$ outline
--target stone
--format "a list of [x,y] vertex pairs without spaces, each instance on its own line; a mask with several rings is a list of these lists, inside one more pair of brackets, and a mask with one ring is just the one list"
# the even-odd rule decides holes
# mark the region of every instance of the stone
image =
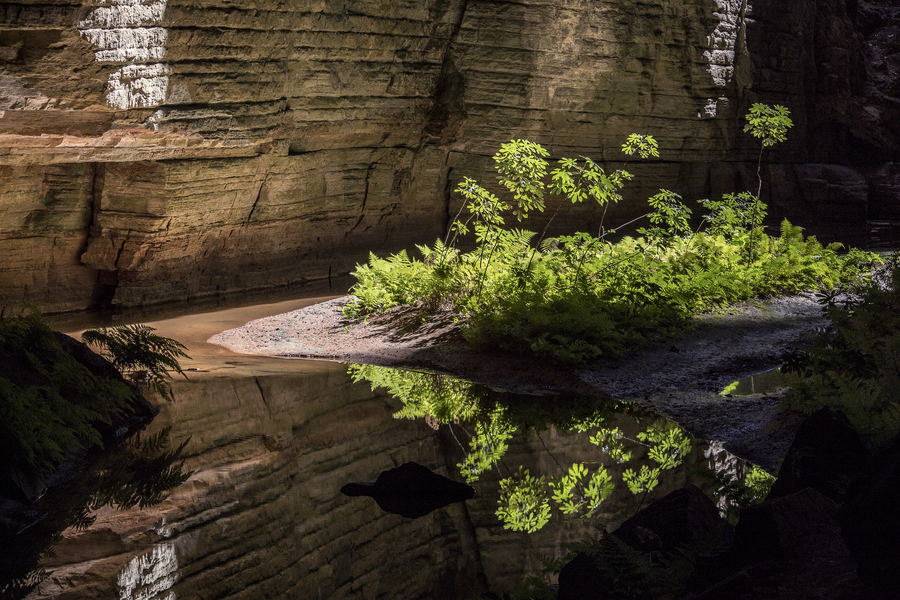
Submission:
[[636,549],[647,552],[658,552],[664,555],[670,554],[677,548],[691,546],[710,539],[720,533],[725,524],[715,503],[694,485],[687,485],[654,502],[623,523],[613,534],[627,544]]
[[803,599],[838,599],[850,588],[856,578],[856,566],[844,540],[840,527],[835,517],[838,505],[810,487],[801,491],[754,506],[742,509],[734,536],[734,543],[730,553],[733,575],[727,577],[698,596],[705,600],[730,598],[761,599],[784,597]]
[[422,517],[451,503],[464,501],[473,498],[476,489],[466,484],[446,478],[415,462],[407,462],[400,466],[381,473],[373,484],[348,483],[340,489],[342,494],[349,496],[369,496],[375,499],[378,505],[382,510],[412,519]]
[[[677,561],[671,561],[680,552],[696,553],[699,548],[713,548],[728,540],[730,527],[719,514],[716,505],[696,486],[686,485],[647,506],[625,521],[611,534],[597,543],[596,553],[580,552],[562,568],[559,575],[558,600],[614,600],[633,596],[622,593],[622,581],[629,577],[642,579],[641,574],[617,572],[615,567],[604,563],[603,553],[610,552],[631,569],[650,569],[644,592],[648,593],[653,585],[662,586],[667,594],[675,594],[685,585],[690,573],[677,572]],[[671,569],[666,563],[676,566]],[[653,597],[643,594],[638,597]]]
[[850,482],[857,477],[868,459],[868,452],[859,434],[841,412],[823,408],[805,419],[799,428],[783,462],[776,481],[767,499],[781,498],[800,491],[807,487],[811,487],[826,497],[836,502],[842,502]]
[[900,533],[900,438],[897,437],[876,453],[867,466],[862,469],[850,489],[840,515],[847,543],[856,561],[860,580],[872,597],[897,597],[900,593],[900,575],[896,566],[900,563],[900,550],[896,544]]
[[[751,3],[735,0],[468,2],[462,0],[389,3],[256,0],[247,4],[123,0],[102,4],[7,2],[0,6],[0,174],[0,253],[0,311],[16,311],[23,300],[51,312],[146,305],[324,282],[347,273],[372,250],[384,254],[441,236],[462,201],[449,191],[466,175],[493,186],[492,155],[503,141],[525,137],[542,144],[555,156],[587,155],[615,169],[626,161],[619,148],[630,132],[652,134],[660,143],[660,161],[627,163],[636,177],[611,216],[612,227],[645,213],[645,199],[662,188],[675,190],[688,201],[757,188],[758,145],[742,128],[742,116],[753,101],[788,105],[796,124],[787,142],[763,154],[763,200],[769,204],[773,228],[785,217],[830,241],[890,243],[899,227],[900,187],[892,173],[900,150],[896,37],[897,9],[890,0]],[[603,211],[594,205],[562,208],[552,222],[555,232],[597,228]],[[551,201],[546,215],[533,218],[526,226],[539,230],[558,206]]]

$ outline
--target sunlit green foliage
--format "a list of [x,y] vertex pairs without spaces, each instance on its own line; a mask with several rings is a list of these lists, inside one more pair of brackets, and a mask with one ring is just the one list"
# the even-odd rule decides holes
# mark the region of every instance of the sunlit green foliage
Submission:
[[471,420],[482,410],[478,396],[472,392],[472,385],[465,381],[434,373],[399,370],[369,365],[350,365],[349,370],[354,382],[367,381],[371,383],[372,389],[385,388],[394,396],[402,400],[405,406],[393,416],[397,418],[411,419],[431,417],[441,424]]
[[582,463],[574,463],[566,474],[555,481],[551,481],[550,485],[553,490],[553,498],[563,514],[576,514],[587,517],[593,515],[603,501],[607,499],[613,491],[614,485],[610,476],[604,467],[600,466],[594,473],[588,476],[588,470]]
[[819,298],[831,325],[808,336],[807,343],[786,356],[782,371],[797,373],[801,379],[794,385],[783,401],[786,407],[808,413],[827,407],[842,411],[871,446],[878,446],[900,433],[900,403],[896,391],[900,386],[900,259],[895,255],[888,260],[882,278],[821,294]]
[[745,477],[744,481],[748,491],[748,502],[751,504],[756,504],[764,501],[769,494],[775,482],[776,478],[759,467],[754,464]]
[[532,533],[542,528],[550,520],[550,510],[549,501],[546,495],[546,485],[543,477],[538,478],[532,477],[527,469],[521,469],[516,477],[507,478],[500,481],[500,496],[496,513],[507,529]]
[[86,330],[82,335],[82,341],[86,344],[98,347],[120,372],[129,376],[139,384],[146,380],[154,390],[162,396],[171,399],[171,391],[166,380],[171,378],[167,371],[174,371],[187,378],[179,364],[178,358],[189,358],[185,351],[185,346],[175,340],[153,334],[154,328],[141,324]]
[[[656,464],[652,469],[644,464],[636,473],[629,467],[622,479],[633,493],[644,495],[658,484],[661,474],[680,465],[692,446],[684,430],[673,423],[657,419],[629,439],[618,426],[610,426],[612,415],[623,411],[623,404],[596,402],[588,413],[572,407],[556,412],[546,412],[537,407],[556,406],[558,401],[549,403],[542,397],[532,404],[523,404],[521,396],[512,404],[501,401],[506,396],[458,379],[438,374],[406,371],[363,365],[352,365],[349,370],[355,381],[369,381],[374,389],[385,388],[405,404],[394,416],[407,419],[423,418],[435,427],[445,424],[466,455],[458,465],[462,477],[471,484],[481,481],[493,471],[503,490],[497,514],[507,528],[524,531],[535,531],[545,524],[551,513],[549,493],[561,514],[585,518],[593,516],[613,491],[617,475],[608,471],[606,466],[631,462],[637,448]],[[540,431],[552,427],[559,431],[570,430],[590,434],[590,441],[602,450],[595,461],[568,465],[560,474],[536,477],[520,466],[517,472],[503,462],[512,436],[532,430],[540,437]],[[635,418],[643,419],[644,410],[635,408]],[[459,438],[460,433],[468,435],[468,444]]]
[[[676,329],[696,314],[736,302],[834,286],[854,280],[870,268],[875,257],[858,251],[838,256],[839,245],[822,246],[814,237],[804,239],[802,229],[783,220],[779,236],[767,236],[762,225],[767,205],[749,191],[726,195],[720,200],[703,200],[698,231],[693,231],[693,212],[676,192],[664,189],[649,199],[649,211],[641,217],[609,229],[605,223],[607,210],[621,199],[620,192],[632,175],[623,168],[608,172],[588,157],[559,159],[557,168],[550,169],[546,149],[528,140],[512,140],[495,155],[503,197],[497,196],[468,177],[455,188],[465,202],[449,227],[447,237],[430,247],[420,246],[421,262],[402,252],[383,260],[372,255],[367,265],[358,265],[352,301],[345,307],[345,315],[354,318],[385,311],[397,305],[420,305],[424,310],[450,309],[469,343],[533,353],[558,362],[577,365],[645,343],[650,336]],[[520,220],[544,207],[546,194],[560,196],[557,212],[566,204],[593,201],[605,209],[597,234],[582,232],[551,238],[525,230],[505,228],[504,215],[511,211]],[[783,139],[791,122],[784,107],[775,107],[773,115],[759,109],[750,112],[750,132],[761,136],[763,148]],[[622,147],[628,158],[659,156],[654,138],[633,133]],[[637,229],[638,237],[625,237],[612,244],[607,237],[641,219],[649,219],[649,226]],[[468,253],[458,250],[457,241],[474,230],[476,248]]]
[[[748,122],[743,131],[748,132],[761,141],[760,151],[757,166],[758,188],[756,196],[753,196],[752,211],[752,223],[762,223],[764,218],[765,206],[760,200],[763,182],[762,177],[762,158],[764,149],[786,140],[787,130],[794,125],[789,117],[790,111],[785,107],[778,105],[772,107],[759,103],[755,103],[746,117]],[[756,251],[756,229],[751,227],[747,258],[748,265],[752,262]]]
[[711,235],[721,235],[729,238],[742,232],[762,225],[762,219],[766,212],[767,205],[758,201],[758,198],[746,191],[735,194],[729,193],[724,195],[721,201],[702,199],[698,201],[708,212],[703,218],[708,224],[707,232]]
[[659,483],[660,468],[651,468],[644,464],[638,472],[630,468],[625,470],[623,474],[623,478],[630,492],[635,495],[644,494],[653,490]]
[[768,147],[787,139],[787,130],[794,125],[789,116],[790,112],[786,107],[778,105],[772,107],[759,103],[754,103],[747,117],[748,124],[744,127],[744,131],[750,133],[762,142],[763,146]]
[[623,433],[617,428],[607,429],[602,427],[595,435],[590,437],[589,440],[592,444],[599,446],[603,452],[607,454],[618,464],[623,464],[632,459],[632,452],[626,450],[623,441],[625,439]]
[[498,463],[508,450],[507,440],[511,438],[515,428],[511,425],[506,417],[505,407],[497,406],[483,418],[476,421],[475,432],[469,440],[470,451],[463,462],[458,464],[461,473],[468,483],[472,483],[478,480],[482,473]]
[[660,469],[671,469],[680,465],[691,448],[690,441],[680,427],[672,421],[658,420],[650,425],[646,431],[637,434],[637,438],[651,445],[649,457],[660,465]]
[[741,509],[763,502],[769,494],[775,482],[775,477],[756,465],[751,465],[749,469],[723,470],[715,471],[705,467],[695,466],[690,469],[702,477],[710,479],[715,485],[713,493],[718,502],[721,513],[733,524],[737,523]]
[[547,162],[542,159],[550,154],[539,145],[527,140],[514,140],[507,144],[503,144],[495,157],[496,167],[499,177],[499,181],[513,196],[514,214],[520,221],[528,216],[528,211],[537,211],[542,212],[544,208],[543,195],[544,185],[542,180],[546,174]]

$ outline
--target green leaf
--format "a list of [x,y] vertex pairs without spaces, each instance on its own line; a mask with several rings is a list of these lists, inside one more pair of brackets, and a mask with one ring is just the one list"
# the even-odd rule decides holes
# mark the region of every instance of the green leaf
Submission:
[[537,479],[530,475],[528,469],[520,468],[518,475],[513,478],[507,478],[500,481],[500,496],[496,513],[506,529],[532,533],[542,528],[550,520],[550,512],[549,501],[546,495],[544,477]]
[[761,139],[765,148],[786,140],[787,130],[793,126],[793,122],[789,117],[790,112],[786,107],[777,105],[773,107],[760,103],[755,103],[746,117],[748,123],[743,130],[752,134],[756,139]]

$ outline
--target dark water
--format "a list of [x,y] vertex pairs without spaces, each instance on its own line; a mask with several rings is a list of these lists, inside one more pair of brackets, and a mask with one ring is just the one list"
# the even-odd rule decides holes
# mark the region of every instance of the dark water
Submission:
[[[677,426],[641,408],[601,398],[515,395],[441,375],[324,362],[292,361],[236,355],[203,342],[208,336],[254,317],[242,309],[157,322],[158,333],[185,341],[194,360],[188,363],[190,381],[174,381],[175,401],[165,402],[147,434],[169,427],[172,446],[187,441],[185,467],[195,473],[158,505],[140,510],[99,509],[94,525],[85,531],[68,530],[44,565],[51,574],[32,597],[152,599],[203,598],[469,598],[490,590],[504,594],[522,585],[529,576],[542,575],[542,559],[565,557],[565,544],[598,538],[601,529],[611,530],[643,506],[690,481],[712,491],[714,486],[702,469],[739,472],[743,465],[715,445],[691,439]],[[350,482],[374,482],[380,473],[410,461],[475,488],[473,499],[440,508],[421,518],[409,519],[382,511],[372,498],[342,496],[340,488]],[[267,314],[288,309],[278,306],[255,310]]]

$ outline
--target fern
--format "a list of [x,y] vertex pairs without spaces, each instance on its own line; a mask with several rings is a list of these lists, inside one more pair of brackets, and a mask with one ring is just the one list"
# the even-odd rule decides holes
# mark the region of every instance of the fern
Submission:
[[154,328],[141,324],[87,330],[82,335],[82,340],[85,344],[97,346],[111,361],[119,371],[129,375],[133,380],[139,383],[146,381],[161,396],[172,399],[171,390],[166,380],[171,378],[167,371],[173,371],[187,378],[179,363],[177,358],[189,358],[185,351],[185,346],[175,340],[153,334]]
[[133,411],[134,391],[119,380],[96,376],[64,349],[58,338],[35,312],[26,317],[0,320],[0,353],[7,366],[7,377],[0,377],[0,454],[9,457],[11,467],[27,471],[50,472],[74,448],[93,445],[101,446],[103,442],[99,427],[110,422],[110,415],[115,412],[126,414]]

